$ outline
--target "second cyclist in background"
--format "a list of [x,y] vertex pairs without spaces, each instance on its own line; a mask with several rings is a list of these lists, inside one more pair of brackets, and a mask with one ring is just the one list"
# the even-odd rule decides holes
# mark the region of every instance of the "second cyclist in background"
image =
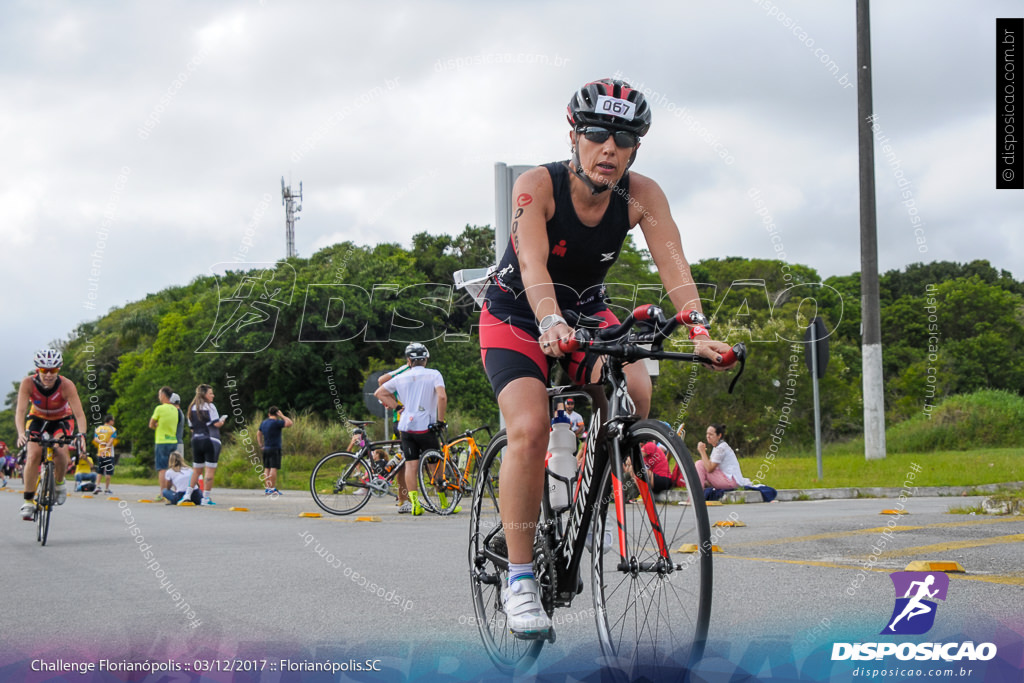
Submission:
[[[72,416],[79,426],[85,427],[86,419],[75,383],[59,374],[63,361],[62,354],[57,350],[45,349],[36,353],[34,359],[37,372],[23,379],[20,385],[15,412],[18,447],[27,446],[27,455],[23,471],[24,489],[24,500],[20,512],[22,519],[32,521],[35,510],[35,493],[42,456],[42,447],[28,438],[38,438],[44,431],[54,438],[76,434]],[[68,449],[64,447],[54,447],[54,456],[56,483],[56,504],[61,505],[66,501],[66,486],[64,479],[69,463]],[[80,452],[85,452],[85,444],[83,436],[78,445]]]

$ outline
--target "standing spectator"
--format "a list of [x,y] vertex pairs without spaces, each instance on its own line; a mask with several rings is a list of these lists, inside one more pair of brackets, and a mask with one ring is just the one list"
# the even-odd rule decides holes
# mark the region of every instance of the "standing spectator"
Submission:
[[415,516],[422,514],[423,510],[418,498],[418,472],[420,455],[424,450],[440,448],[436,432],[443,428],[447,404],[447,397],[443,378],[437,370],[425,368],[430,353],[424,345],[414,342],[406,347],[405,353],[410,370],[389,379],[376,390],[375,395],[387,408],[395,409],[400,400],[404,407],[398,426],[406,462],[404,475],[409,502],[403,501],[401,488],[399,513],[410,512]]
[[[103,424],[95,428],[93,443],[97,448],[97,473],[99,477],[105,477],[105,493],[110,494],[110,482],[114,469],[114,447],[118,442],[117,433],[112,415],[108,414],[103,417]],[[97,479],[97,492],[99,492],[100,479]]]
[[214,391],[210,385],[200,384],[196,389],[195,397],[188,407],[187,415],[192,432],[193,468],[190,484],[185,497],[190,497],[197,484],[202,469],[204,478],[202,490],[201,505],[215,505],[209,496],[212,486],[221,448],[220,429],[226,417],[221,417],[213,403]]
[[724,440],[726,429],[725,425],[717,424],[712,424],[707,429],[706,435],[707,441],[712,447],[712,454],[708,456],[704,442],[698,442],[698,448],[700,459],[695,465],[702,485],[705,489],[710,487],[721,490],[732,490],[738,487],[749,485],[750,481],[742,475],[737,457],[732,449]]
[[565,403],[566,416],[570,419],[570,428],[579,440],[581,439],[585,428],[584,421],[581,415],[574,411],[575,402],[573,398],[566,398]]
[[17,472],[17,460],[13,452],[7,451],[2,463],[3,471],[4,487],[8,482],[7,480],[15,477]]
[[180,397],[177,393],[173,393],[171,397],[171,402],[177,410],[179,419],[178,425],[176,431],[176,437],[177,441],[176,446],[176,450],[184,457],[185,452],[183,435],[184,437],[184,429],[186,421],[185,416],[180,406]]
[[282,429],[293,426],[293,421],[284,415],[277,406],[271,406],[268,410],[268,417],[260,424],[257,435],[257,440],[262,450],[263,464],[267,472],[267,477],[265,481],[265,496],[276,496],[281,495],[276,486],[277,482],[277,474],[281,466],[283,445],[282,436]]
[[178,411],[170,402],[173,391],[165,385],[158,392],[159,405],[155,408],[149,423],[149,428],[155,430],[155,467],[158,471],[159,495],[167,488],[165,477],[170,455],[175,450],[177,442],[176,434],[178,422]]
[[7,466],[8,450],[7,444],[2,440],[0,440],[0,468],[3,468],[0,472],[0,479],[2,479],[2,483],[0,486],[6,487],[7,482],[8,464]]

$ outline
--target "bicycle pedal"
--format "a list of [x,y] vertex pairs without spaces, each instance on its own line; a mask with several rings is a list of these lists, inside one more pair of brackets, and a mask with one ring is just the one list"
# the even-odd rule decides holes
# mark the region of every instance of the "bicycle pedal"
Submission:
[[555,633],[553,627],[546,632],[515,632],[510,629],[509,632],[515,639],[528,641],[545,640],[551,643],[555,643]]

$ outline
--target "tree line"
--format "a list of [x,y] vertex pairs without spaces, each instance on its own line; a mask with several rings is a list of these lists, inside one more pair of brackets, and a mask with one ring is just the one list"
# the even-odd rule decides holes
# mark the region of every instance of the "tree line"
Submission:
[[[459,236],[416,234],[409,249],[390,243],[364,245],[342,242],[303,258],[246,266],[215,276],[198,276],[186,285],[170,287],[84,323],[58,343],[65,356],[64,373],[78,384],[91,428],[108,412],[115,415],[122,438],[146,451],[153,440],[147,425],[161,385],[172,386],[186,407],[200,382],[214,386],[217,407],[243,424],[273,403],[290,412],[310,411],[332,421],[368,418],[362,388],[370,372],[400,366],[405,345],[413,340],[427,343],[432,365],[443,373],[454,415],[467,422],[497,424],[497,406],[481,365],[476,330],[480,312],[470,297],[452,286],[452,271],[492,264],[494,231],[488,226],[467,226]],[[783,451],[805,448],[813,441],[811,382],[804,360],[803,331],[816,314],[822,317],[829,332],[830,364],[821,384],[823,435],[830,442],[858,435],[862,431],[859,273],[822,279],[812,267],[772,260],[733,257],[695,262],[691,267],[715,338],[746,343],[751,354],[735,394],[726,393],[732,375],[662,361],[656,382],[652,416],[700,432],[710,421],[729,425],[731,444],[744,455],[755,455],[782,432]],[[985,262],[916,264],[881,276],[882,333],[887,419],[891,424],[923,412],[946,396],[992,387],[1021,393],[1024,380],[1024,285]],[[647,252],[628,241],[607,279],[608,301],[620,318],[635,304],[657,302],[673,313]],[[7,409],[0,417],[0,438],[12,443],[14,390],[7,396]],[[688,346],[683,334],[675,344],[680,350]]]

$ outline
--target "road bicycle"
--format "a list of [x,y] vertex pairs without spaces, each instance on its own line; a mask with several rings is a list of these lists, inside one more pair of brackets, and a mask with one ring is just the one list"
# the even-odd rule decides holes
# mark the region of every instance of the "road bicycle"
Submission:
[[81,434],[52,438],[49,434],[44,432],[40,437],[29,437],[29,441],[39,443],[45,451],[34,499],[35,503],[34,519],[37,526],[37,539],[43,547],[47,544],[48,533],[51,513],[56,503],[56,489],[54,451],[54,447],[66,447],[75,441]]
[[[573,485],[570,507],[564,512],[552,510],[546,485],[534,545],[534,567],[545,611],[552,617],[556,608],[568,607],[583,590],[582,569],[588,562],[599,642],[607,667],[628,680],[675,678],[702,655],[708,628],[712,595],[712,560],[709,522],[700,482],[690,453],[671,427],[656,420],[638,418],[626,387],[624,364],[646,358],[713,365],[697,354],[665,351],[662,344],[681,323],[707,324],[703,314],[687,310],[668,320],[657,306],[640,306],[619,325],[593,332],[577,329],[577,338],[560,346],[564,352],[579,350],[604,357],[601,382],[610,392],[606,417],[596,409],[591,419],[582,467]],[[506,674],[526,669],[538,655],[545,639],[528,640],[510,635],[500,593],[507,583],[507,546],[501,521],[495,464],[505,452],[508,440],[504,430],[495,435],[484,451],[474,492],[470,523],[469,578],[477,626],[492,661]],[[623,462],[630,458],[634,472],[643,472],[642,446],[650,441],[660,446],[681,471],[690,504],[681,506],[660,495],[656,500],[643,475],[636,478],[640,504],[628,504],[623,493]],[[741,373],[747,349],[739,343],[723,356],[722,367],[741,361],[733,386]],[[547,390],[551,400],[581,394],[579,388],[557,387]],[[552,473],[547,471],[545,483],[550,485]],[[554,642],[554,628],[545,638]]]
[[476,468],[481,458],[481,451],[473,435],[484,430],[491,437],[490,426],[485,425],[468,431],[450,439],[442,438],[443,445],[440,451],[432,449],[421,454],[418,478],[422,501],[427,509],[440,515],[448,515],[455,509],[464,494],[471,494]]
[[[349,424],[356,426],[354,434],[358,439],[359,448],[355,453],[343,451],[328,454],[317,463],[310,476],[310,491],[317,505],[330,514],[345,515],[358,511],[368,503],[371,497],[382,497],[386,495],[397,498],[397,494],[391,490],[391,485],[404,463],[404,456],[401,450],[401,442],[397,440],[367,441],[364,426],[373,422],[348,420]],[[380,460],[373,456],[378,451],[382,451],[386,459]]]

